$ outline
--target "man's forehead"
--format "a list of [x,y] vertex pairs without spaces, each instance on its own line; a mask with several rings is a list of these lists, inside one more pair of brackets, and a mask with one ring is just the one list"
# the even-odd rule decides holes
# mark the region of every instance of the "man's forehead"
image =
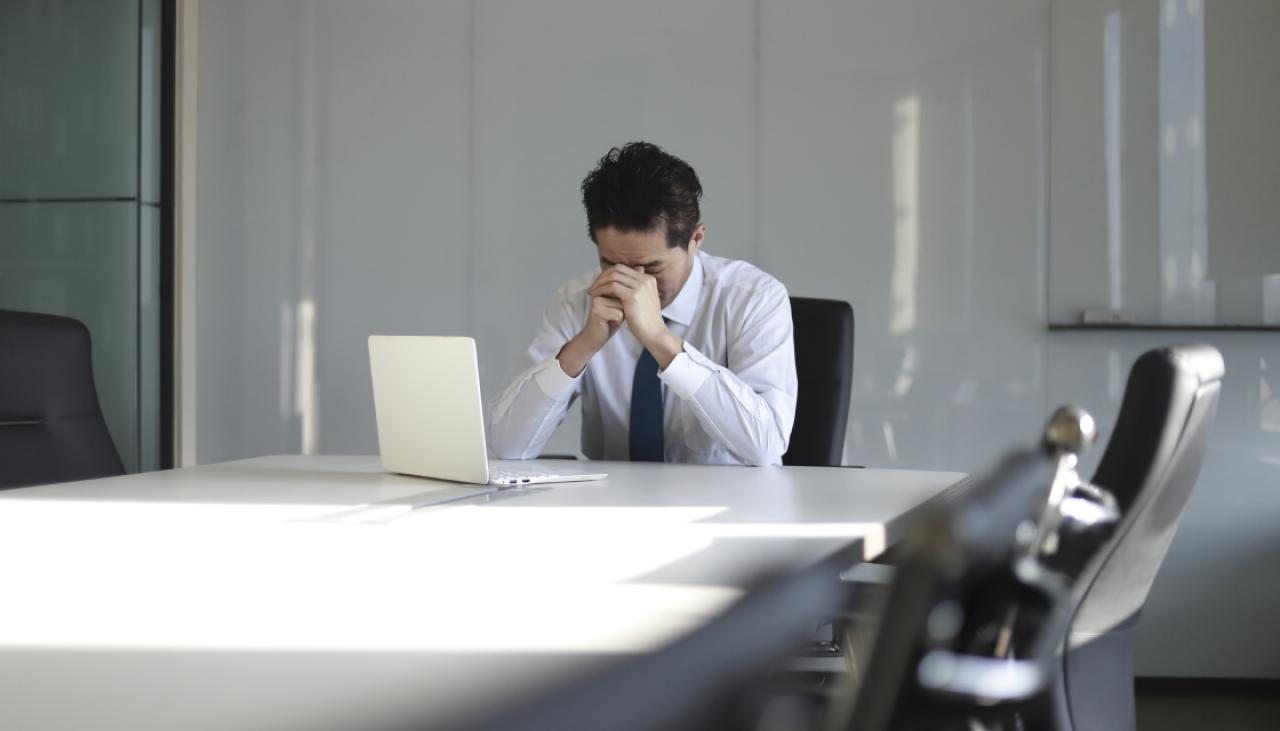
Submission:
[[597,236],[599,256],[608,262],[632,265],[640,265],[664,259],[672,254],[664,235],[660,232],[618,232],[617,231],[602,232]]

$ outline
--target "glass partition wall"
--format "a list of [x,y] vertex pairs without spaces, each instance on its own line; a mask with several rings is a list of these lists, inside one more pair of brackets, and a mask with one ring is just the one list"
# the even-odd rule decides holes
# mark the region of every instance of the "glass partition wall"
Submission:
[[154,470],[171,463],[165,402],[168,340],[161,324],[167,311],[161,286],[171,247],[162,218],[168,218],[163,178],[163,94],[162,0],[0,0],[0,308],[70,316],[84,322],[90,331],[97,393],[114,442],[128,471]]

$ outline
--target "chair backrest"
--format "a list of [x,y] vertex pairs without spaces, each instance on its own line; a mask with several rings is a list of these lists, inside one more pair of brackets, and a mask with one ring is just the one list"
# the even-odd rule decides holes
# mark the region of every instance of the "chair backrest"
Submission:
[[690,729],[723,728],[730,717],[750,717],[761,683],[775,664],[793,654],[818,621],[833,614],[845,598],[838,576],[848,564],[848,556],[837,555],[807,570],[762,577],[750,591],[716,619],[656,652],[625,656],[598,669],[526,698],[511,698],[495,693],[493,710],[483,718],[465,719],[449,727],[472,731],[561,731],[565,729],[591,729],[595,731],[653,731],[657,729]]
[[1056,692],[1057,702],[1068,711],[1068,728],[1082,731],[1135,728],[1136,723],[1133,690],[1133,646],[1139,615],[1174,534],[1200,470],[1217,407],[1224,364],[1219,351],[1201,344],[1148,351],[1132,367],[1115,427],[1092,483],[1112,493],[1121,511],[1119,526],[1097,559],[1086,565],[1074,582],[1075,605],[1063,658],[1063,670]]
[[[1054,459],[1044,448],[1015,453],[984,476],[973,479],[962,494],[931,511],[904,539],[896,574],[865,673],[844,728],[866,731],[919,728],[968,728],[964,719],[996,712],[1004,705],[1025,702],[1042,693],[1055,678],[1058,646],[1065,631],[1070,599],[1064,585],[1048,572],[1030,572],[1017,561],[1026,548],[1021,537],[1045,503],[1053,475]],[[1001,628],[1011,615],[1018,617],[1008,639],[1020,652],[1015,660],[997,651]]]
[[89,330],[77,320],[57,316],[0,310],[0,489],[124,474],[124,468],[110,437],[99,405],[92,372]]
[[1198,476],[1217,408],[1224,363],[1219,351],[1203,344],[1151,350],[1139,358],[1132,367],[1115,427],[1092,482],[1113,494],[1123,515],[1106,557],[1080,578],[1082,597],[1072,624],[1072,632],[1101,633],[1122,623],[1140,611],[1179,523],[1180,517]]
[[796,413],[788,450],[783,457],[784,465],[839,466],[842,459],[849,408],[854,354],[854,312],[846,301],[793,297],[790,301],[792,310],[798,389]]

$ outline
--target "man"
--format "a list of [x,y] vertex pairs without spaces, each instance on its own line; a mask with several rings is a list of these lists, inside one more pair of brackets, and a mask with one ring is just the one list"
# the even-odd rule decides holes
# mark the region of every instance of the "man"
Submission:
[[598,245],[599,269],[569,280],[547,306],[541,325],[493,409],[489,443],[499,459],[535,459],[577,395],[583,396],[582,451],[590,459],[765,465],[779,465],[788,444],[794,417],[797,387],[788,292],[780,282],[748,263],[712,256],[701,251],[707,230],[700,217],[701,184],[690,165],[647,142],[634,142],[608,152],[581,185],[590,238]]

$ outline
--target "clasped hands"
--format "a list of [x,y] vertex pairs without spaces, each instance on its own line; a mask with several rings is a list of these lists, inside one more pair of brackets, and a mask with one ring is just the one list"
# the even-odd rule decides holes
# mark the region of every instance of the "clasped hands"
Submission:
[[558,356],[561,367],[568,375],[575,377],[582,372],[589,360],[608,342],[625,320],[633,336],[656,358],[660,368],[665,369],[683,348],[683,341],[668,329],[661,314],[662,306],[656,278],[644,273],[643,267],[635,268],[620,264],[605,268],[587,292],[592,298],[591,309],[586,323],[580,332],[563,347]]

